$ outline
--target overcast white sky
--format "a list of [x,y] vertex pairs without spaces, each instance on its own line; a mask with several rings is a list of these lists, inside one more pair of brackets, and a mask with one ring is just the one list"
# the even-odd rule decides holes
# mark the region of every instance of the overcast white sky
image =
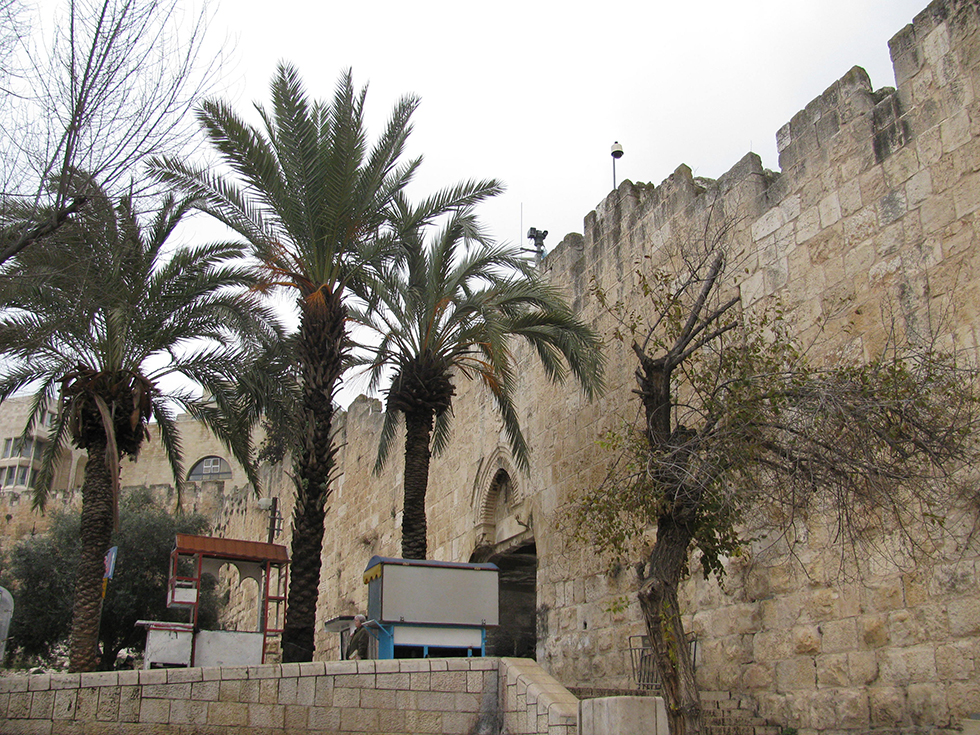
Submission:
[[[582,232],[583,219],[612,189],[611,145],[618,140],[626,152],[617,164],[617,179],[660,183],[683,162],[701,176],[718,178],[751,150],[760,155],[766,168],[777,169],[776,131],[854,65],[865,67],[876,89],[896,83],[886,43],[928,5],[926,0],[613,0],[589,4],[504,0],[491,4],[436,0],[371,0],[362,3],[314,2],[307,0],[223,0],[213,7],[210,42],[223,45],[229,57],[217,86],[241,114],[248,115],[253,101],[268,105],[270,81],[280,60],[297,66],[312,97],[330,99],[341,70],[352,67],[356,84],[368,84],[368,120],[376,135],[399,96],[413,93],[421,98],[409,151],[425,159],[412,191],[418,197],[466,178],[499,178],[507,191],[480,209],[493,237],[525,246],[528,227],[548,230],[547,250],[554,248],[568,232]],[[345,406],[364,388],[357,379],[347,382],[337,397]]]
[[[341,70],[351,67],[358,85],[369,84],[368,108],[371,130],[380,131],[395,100],[410,92],[422,98],[409,151],[426,159],[411,192],[418,197],[467,178],[499,178],[507,192],[481,208],[482,216],[495,239],[526,245],[525,233],[530,226],[550,231],[545,247],[552,250],[568,232],[581,232],[583,219],[612,189],[611,143],[618,140],[626,152],[617,164],[618,179],[660,183],[683,162],[701,176],[717,178],[750,151],[758,152],[767,168],[777,169],[776,131],[855,64],[866,68],[875,87],[895,85],[886,42],[926,7],[927,0],[614,0],[587,4],[505,0],[483,3],[436,0],[368,0],[356,3],[297,0],[211,0],[210,47],[227,55],[214,90],[247,117],[253,100],[268,105],[270,81],[281,59],[297,66],[313,98],[330,99]],[[221,237],[199,219],[189,222],[190,239]],[[358,392],[357,383],[341,391],[345,406]],[[201,0],[185,0],[189,12]]]
[[553,249],[567,232],[581,232],[583,219],[612,189],[611,143],[619,140],[626,154],[617,164],[617,178],[659,183],[683,162],[701,176],[718,178],[750,150],[760,154],[766,167],[776,169],[775,131],[856,64],[867,69],[875,88],[895,85],[886,42],[927,5],[926,0],[612,0],[587,4],[504,0],[494,3],[376,0],[359,3],[313,2],[306,0],[222,0],[211,25],[211,41],[228,41],[234,46],[221,93],[244,114],[253,100],[267,104],[269,82],[280,59],[296,65],[313,97],[330,98],[341,69],[352,67],[357,84],[369,84],[368,104],[374,132],[380,129],[393,103],[404,93],[422,97],[409,150],[426,158],[414,190],[420,195],[465,178],[497,177],[508,187],[506,193],[481,210],[496,239],[525,243],[524,234],[530,226],[550,230],[546,246]]

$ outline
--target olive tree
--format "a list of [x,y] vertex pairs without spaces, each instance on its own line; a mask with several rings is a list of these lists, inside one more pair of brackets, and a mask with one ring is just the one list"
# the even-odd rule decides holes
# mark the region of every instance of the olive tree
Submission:
[[[884,347],[870,361],[838,360],[818,362],[793,334],[777,303],[744,304],[733,276],[732,224],[728,221],[693,245],[675,246],[661,268],[637,271],[638,300],[612,303],[600,288],[595,294],[618,323],[612,336],[628,345],[636,359],[636,391],[641,405],[636,423],[604,438],[613,455],[605,482],[581,495],[571,514],[579,537],[622,554],[632,548],[640,579],[638,596],[674,734],[701,732],[701,707],[677,589],[697,560],[705,577],[723,574],[725,558],[740,554],[758,528],[774,528],[786,534],[815,514],[830,518],[843,549],[854,549],[870,530],[895,529],[912,545],[923,518],[938,518],[966,492],[958,473],[977,459],[973,433],[977,424],[976,370],[953,351],[939,349],[936,340],[911,330],[885,329]],[[655,531],[653,543],[632,543]]]

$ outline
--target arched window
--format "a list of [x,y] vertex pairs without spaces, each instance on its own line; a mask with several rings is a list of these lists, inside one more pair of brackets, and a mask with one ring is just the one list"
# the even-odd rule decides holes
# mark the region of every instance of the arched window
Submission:
[[230,467],[226,461],[219,457],[211,456],[200,460],[191,470],[188,476],[189,481],[201,482],[227,479],[231,479],[231,471]]

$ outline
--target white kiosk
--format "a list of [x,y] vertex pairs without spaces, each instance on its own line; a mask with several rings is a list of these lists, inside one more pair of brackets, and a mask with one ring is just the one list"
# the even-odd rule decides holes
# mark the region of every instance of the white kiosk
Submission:
[[485,656],[487,628],[498,625],[498,568],[493,564],[472,564],[376,557],[371,558],[365,570],[363,580],[368,586],[368,628],[373,636],[371,656],[382,659],[469,656]]

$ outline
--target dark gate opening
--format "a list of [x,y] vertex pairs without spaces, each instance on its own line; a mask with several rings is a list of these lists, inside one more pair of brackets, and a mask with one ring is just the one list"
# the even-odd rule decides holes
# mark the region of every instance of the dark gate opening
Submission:
[[487,655],[536,659],[536,583],[537,559],[535,542],[531,542],[505,553],[491,554],[475,552],[471,561],[476,562],[488,561],[499,567],[499,627],[487,631]]

